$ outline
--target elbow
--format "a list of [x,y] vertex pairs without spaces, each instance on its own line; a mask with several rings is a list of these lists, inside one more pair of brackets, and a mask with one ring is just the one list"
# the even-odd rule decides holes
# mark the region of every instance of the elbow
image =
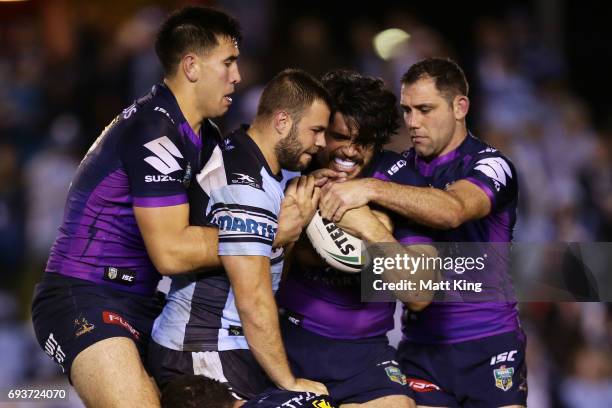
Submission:
[[457,228],[463,224],[463,218],[460,210],[447,210],[442,216],[438,218],[438,223],[437,227],[444,230]]
[[153,263],[158,272],[163,276],[170,276],[186,272],[186,270],[183,270],[177,262],[175,258],[169,254],[161,254],[156,257],[152,258]]

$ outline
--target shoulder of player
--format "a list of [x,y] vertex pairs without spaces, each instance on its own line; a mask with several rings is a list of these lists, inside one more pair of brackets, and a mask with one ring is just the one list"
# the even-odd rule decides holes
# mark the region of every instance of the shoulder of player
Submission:
[[225,171],[228,185],[245,185],[256,189],[263,190],[263,182],[262,171],[264,165],[255,145],[241,130],[237,130],[230,133],[223,138],[219,147],[222,152]]
[[134,104],[123,110],[119,117],[121,126],[125,133],[129,135],[129,139],[135,140],[140,143],[155,140],[164,136],[176,143],[180,138],[179,125],[160,107],[147,103],[143,105]]
[[515,168],[511,160],[500,151],[497,149],[483,142],[479,141],[477,145],[473,146],[470,153],[469,152],[470,159],[469,163],[470,167],[475,168],[482,165],[491,166],[495,166],[503,168],[507,172],[515,173]]
[[402,154],[393,151],[383,150],[378,158],[373,170],[373,176],[378,178],[385,179],[399,183],[414,185],[426,185],[425,181],[414,168],[411,164],[410,158]]

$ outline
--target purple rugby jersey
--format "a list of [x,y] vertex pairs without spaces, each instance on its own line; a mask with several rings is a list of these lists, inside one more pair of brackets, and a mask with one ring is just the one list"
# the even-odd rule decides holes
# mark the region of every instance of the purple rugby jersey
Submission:
[[200,136],[194,133],[181,112],[174,96],[164,84],[153,86],[152,91],[127,108],[107,126],[83,159],[71,184],[66,204],[63,221],[46,266],[46,271],[89,281],[123,291],[142,294],[152,294],[157,286],[160,276],[149,258],[134,215],[133,207],[162,207],[183,204],[188,201],[187,189],[214,146],[220,140],[219,131],[211,121],[204,121]]
[[[491,201],[491,212],[487,217],[466,223],[455,229],[436,232],[435,241],[446,242],[511,242],[513,228],[515,224],[518,195],[518,184],[516,172],[511,162],[498,151],[469,134],[463,143],[455,150],[430,162],[426,162],[417,156],[413,148],[403,153],[408,163],[408,168],[419,172],[431,186],[442,189],[459,180],[465,179],[475,184],[485,192]],[[404,319],[403,332],[406,339],[413,341],[427,343],[453,343],[486,337],[514,330],[519,327],[518,313],[508,272],[509,260],[509,251],[497,251],[495,266],[487,271],[485,286],[506,285],[504,290],[511,293],[510,300],[505,302],[434,302],[420,312],[407,312]]]
[[[324,336],[337,339],[359,339],[384,335],[395,326],[393,318],[396,302],[373,302],[365,303],[361,301],[361,283],[360,274],[349,274],[324,266],[317,268],[306,268],[294,262],[288,275],[281,283],[277,296],[278,303],[290,316],[295,317],[303,328]],[[404,184],[423,186],[427,185],[424,179],[415,171],[397,171],[402,167],[406,167],[406,160],[398,154],[390,151],[383,151],[375,156],[370,166],[365,170],[363,175]],[[426,233],[427,229],[409,224],[405,220],[398,218],[393,220],[395,227],[394,237],[401,243],[432,242]]]

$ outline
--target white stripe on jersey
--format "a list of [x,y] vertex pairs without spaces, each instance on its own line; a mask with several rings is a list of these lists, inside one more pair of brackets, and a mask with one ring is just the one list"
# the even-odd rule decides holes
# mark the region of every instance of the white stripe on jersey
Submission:
[[504,186],[506,186],[506,175],[512,180],[512,172],[509,166],[503,158],[499,157],[490,157],[479,160],[476,164],[475,170],[479,170],[490,178],[498,182]]
[[222,366],[220,359],[219,353],[215,351],[206,351],[204,352],[192,352],[193,372],[195,375],[199,375],[216,380],[222,383],[227,383],[228,379],[224,376]]

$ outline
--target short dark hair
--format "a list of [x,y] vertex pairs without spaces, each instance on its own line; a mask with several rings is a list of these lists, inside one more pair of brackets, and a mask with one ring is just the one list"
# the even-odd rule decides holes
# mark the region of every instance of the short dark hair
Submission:
[[199,375],[183,375],[165,385],[161,394],[161,404],[162,408],[172,408],[176,407],[191,408],[231,408],[236,399],[232,397],[227,386],[215,380]]
[[358,135],[355,142],[365,146],[374,145],[377,149],[389,142],[392,135],[396,134],[400,126],[400,117],[397,107],[397,100],[394,94],[386,88],[383,79],[362,75],[357,72],[348,70],[335,70],[327,73],[323,76],[322,83],[332,96],[333,110],[342,114],[347,121],[351,121],[358,131]]
[[402,77],[401,82],[406,85],[412,84],[421,79],[428,78],[433,79],[437,90],[451,103],[456,96],[467,96],[469,91],[469,86],[464,72],[456,62],[448,58],[429,58],[420,61],[411,66]]
[[217,36],[226,36],[239,43],[242,38],[239,23],[233,18],[225,13],[209,7],[197,6],[187,6],[176,11],[169,15],[160,28],[158,32],[155,44],[155,49],[166,75],[172,74],[175,70],[183,55],[188,52],[200,52],[205,53],[219,45]]
[[257,118],[270,118],[277,110],[286,110],[295,122],[299,121],[305,109],[309,108],[315,100],[320,100],[326,103],[331,110],[332,102],[329,93],[315,77],[305,71],[298,69],[285,69],[276,75],[265,87],[261,96],[257,110]]

